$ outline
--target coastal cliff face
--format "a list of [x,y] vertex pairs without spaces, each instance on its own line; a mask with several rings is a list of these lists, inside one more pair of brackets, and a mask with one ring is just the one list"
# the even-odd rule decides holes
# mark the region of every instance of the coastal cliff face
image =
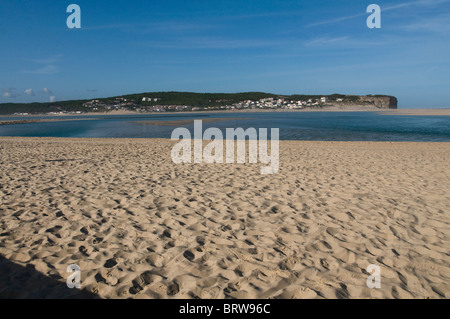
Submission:
[[398,104],[397,98],[396,98],[392,96],[361,96],[359,100],[367,104],[372,104],[376,107],[378,108],[391,109],[397,109],[397,102]]

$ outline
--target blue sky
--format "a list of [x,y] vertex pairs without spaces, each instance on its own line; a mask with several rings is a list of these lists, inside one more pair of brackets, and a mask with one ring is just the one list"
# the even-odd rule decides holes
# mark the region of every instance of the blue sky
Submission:
[[[92,98],[153,91],[233,92],[262,91],[283,94],[388,94],[397,96],[401,108],[438,107],[450,107],[450,0],[415,0],[383,1],[373,0],[257,1],[171,0],[160,1],[48,0],[2,0],[0,4],[0,102],[24,102]],[[366,8],[371,2],[381,6],[381,29],[368,29]],[[66,8],[73,2],[81,7],[81,29],[68,29]]]

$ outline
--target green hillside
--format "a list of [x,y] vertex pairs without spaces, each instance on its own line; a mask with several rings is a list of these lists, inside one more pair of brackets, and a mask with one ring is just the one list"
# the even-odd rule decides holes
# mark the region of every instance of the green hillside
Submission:
[[[92,100],[75,100],[41,103],[6,103],[0,104],[0,115],[19,113],[38,114],[54,112],[80,112],[87,113],[102,112],[117,109],[122,109],[135,110],[156,105],[187,105],[193,108],[204,108],[230,105],[244,101],[249,100],[255,101],[266,98],[284,98],[288,100],[315,100],[325,95],[282,95],[269,93],[259,92],[225,93],[207,93],[175,92],[152,92],[135,94],[131,94],[106,98],[97,98],[94,106],[84,104]],[[355,103],[360,100],[360,96],[352,95],[333,94],[327,96],[330,102],[338,100],[346,103]],[[156,100],[146,101],[141,101],[144,97]]]

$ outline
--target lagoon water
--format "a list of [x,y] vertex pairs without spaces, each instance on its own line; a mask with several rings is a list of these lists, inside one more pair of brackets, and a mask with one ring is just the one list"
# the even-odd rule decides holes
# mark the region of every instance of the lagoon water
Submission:
[[[287,140],[316,140],[339,141],[417,141],[450,142],[450,116],[418,116],[384,115],[374,112],[272,112],[250,113],[224,112],[226,113],[209,112],[207,113],[179,113],[128,115],[98,115],[92,114],[81,116],[45,117],[46,118],[70,119],[70,121],[63,121],[5,125],[0,125],[0,136],[68,137],[95,138],[170,138],[173,130],[177,127],[183,126],[187,128],[193,133],[193,123],[186,124],[185,120],[203,119],[201,120],[222,119],[219,121],[209,121],[203,122],[203,130],[209,127],[218,127],[225,133],[225,128],[279,128],[280,139]],[[44,117],[13,117],[0,117],[0,121],[9,120],[38,119]],[[169,125],[155,125],[156,121],[170,121]],[[175,121],[184,121],[179,123]]]

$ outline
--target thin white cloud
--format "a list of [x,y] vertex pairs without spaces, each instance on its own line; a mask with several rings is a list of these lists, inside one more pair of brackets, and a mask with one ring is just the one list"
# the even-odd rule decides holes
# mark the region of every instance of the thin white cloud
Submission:
[[349,39],[347,36],[343,36],[345,37],[325,38],[319,38],[311,40],[305,43],[305,46],[314,46],[329,45],[341,43]]
[[49,99],[50,102],[55,102],[56,98],[55,96],[50,96]]
[[425,31],[439,33],[443,35],[449,35],[450,29],[450,14],[441,15],[432,17],[426,17],[420,18],[409,23],[398,27],[399,29],[407,31],[412,31],[416,32]]
[[[394,5],[388,6],[382,6],[381,8],[382,12],[384,12],[403,8],[413,6],[425,7],[428,6],[436,6],[441,4],[450,2],[450,0],[417,0],[415,1],[405,2]],[[307,27],[320,26],[318,25],[332,24],[361,17],[368,14],[364,12],[362,13],[339,17],[333,19],[316,22],[311,24],[307,25]]]
[[30,61],[39,64],[49,65],[50,64],[54,64],[60,61],[63,56],[62,54],[58,54],[47,58],[37,59],[27,59],[27,61]]
[[347,36],[343,36],[339,37],[320,37],[303,42],[303,48],[308,49],[339,48],[343,48],[347,49],[352,48],[363,48],[378,47],[383,46],[394,43],[400,43],[399,38],[394,36],[385,36],[374,41],[369,39],[363,38],[358,38]]
[[107,25],[87,26],[82,29],[87,30],[93,31],[98,30],[117,30],[126,31],[130,30],[134,32],[148,33],[155,32],[176,32],[198,30],[202,30],[209,29],[217,27],[217,25],[197,22],[171,21],[166,21],[162,22],[140,23],[131,23],[111,24]]
[[291,44],[294,40],[283,39],[281,40],[248,39],[230,39],[211,37],[193,37],[189,38],[185,37],[175,41],[161,43],[150,43],[149,46],[157,48],[170,49],[235,49],[246,48],[269,47],[283,46]]
[[47,88],[45,88],[44,87],[43,92],[50,95],[53,94],[51,90]]
[[321,21],[307,25],[307,27],[312,27],[321,25],[337,23],[343,21],[352,19],[364,16],[367,13],[361,13],[363,14],[358,14],[340,17],[333,19],[322,21]]
[[51,56],[47,58],[39,59],[26,59],[26,61],[34,62],[35,66],[33,69],[22,70],[22,73],[33,74],[54,74],[59,72],[59,68],[57,65],[63,55],[59,54],[57,55]]
[[46,65],[44,67],[32,70],[24,70],[23,73],[34,74],[54,74],[59,72],[59,68],[55,65]]
[[29,89],[25,89],[24,92],[25,94],[30,96],[34,96],[35,94],[32,88],[27,88]]
[[4,90],[3,88],[2,96],[6,98],[16,98],[17,96],[13,91],[16,89],[14,88],[5,88]]
[[294,11],[281,11],[275,12],[277,11],[270,12],[254,13],[246,14],[231,16],[224,16],[217,19],[228,20],[244,20],[256,18],[269,18],[283,16],[298,16],[304,14],[304,11],[292,10]]

